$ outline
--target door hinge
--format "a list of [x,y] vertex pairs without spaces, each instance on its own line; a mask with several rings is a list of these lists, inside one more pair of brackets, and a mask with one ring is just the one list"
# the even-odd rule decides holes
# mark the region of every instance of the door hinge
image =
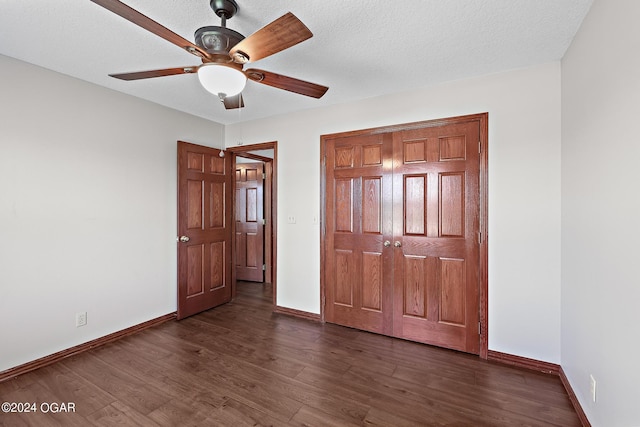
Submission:
[[266,271],[266,264],[263,264],[262,269],[264,271]]
[[478,144],[478,153],[481,153],[481,141],[479,141]]
[[266,219],[262,219],[262,225],[266,225],[267,221],[266,223]]
[[262,179],[265,180],[266,178],[266,173],[262,173]]
[[478,232],[478,244],[482,244],[482,232]]
[[482,333],[482,327],[481,322],[478,322],[478,334],[481,335]]

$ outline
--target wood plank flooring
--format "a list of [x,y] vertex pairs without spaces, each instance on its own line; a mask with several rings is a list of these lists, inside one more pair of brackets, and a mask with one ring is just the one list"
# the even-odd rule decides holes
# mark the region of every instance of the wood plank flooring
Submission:
[[[270,285],[239,282],[237,298],[233,302],[179,322],[171,321],[0,384],[0,402],[36,402],[36,413],[0,413],[0,425],[5,426],[246,426],[544,426],[581,426],[559,378],[484,361],[474,356],[340,327],[272,313]],[[75,413],[43,413],[41,403],[70,403],[75,404]]]

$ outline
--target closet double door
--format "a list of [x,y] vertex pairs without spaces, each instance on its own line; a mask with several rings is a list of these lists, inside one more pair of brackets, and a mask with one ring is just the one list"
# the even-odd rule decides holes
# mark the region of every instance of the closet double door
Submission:
[[323,137],[325,206],[324,255],[324,315],[326,321],[350,327],[477,354],[479,350],[479,154],[480,127],[477,121],[439,124],[381,133],[370,132]]

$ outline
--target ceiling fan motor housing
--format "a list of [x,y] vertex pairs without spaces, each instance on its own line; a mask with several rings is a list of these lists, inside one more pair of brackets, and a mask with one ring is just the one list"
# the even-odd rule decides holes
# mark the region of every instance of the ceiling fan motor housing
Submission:
[[243,35],[235,31],[225,27],[213,26],[206,26],[198,29],[195,33],[195,43],[206,51],[212,55],[222,55],[229,59],[228,55],[231,48],[233,47],[245,38]]

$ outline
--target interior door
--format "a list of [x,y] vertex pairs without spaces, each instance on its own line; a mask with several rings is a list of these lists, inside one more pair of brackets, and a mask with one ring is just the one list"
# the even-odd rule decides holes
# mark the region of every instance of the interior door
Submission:
[[231,253],[232,228],[230,219],[232,214],[232,167],[229,158],[220,156],[221,150],[178,141],[178,303],[177,318],[181,319],[230,301],[231,297],[232,258]]
[[394,317],[393,326],[394,336],[478,354],[479,350],[479,240],[479,122],[470,122],[394,132],[393,192],[394,196]]
[[390,134],[345,137],[326,141],[325,186],[326,232],[325,236],[327,252],[325,258],[326,296],[325,317],[327,321],[364,330],[386,334],[392,334],[392,252],[389,247],[392,236],[392,181],[389,172],[391,168],[392,139]]
[[264,163],[260,162],[237,164],[235,174],[235,187],[236,197],[235,214],[236,264],[235,268],[237,280],[264,282],[264,276],[264,212]]
[[325,139],[325,200],[324,269],[325,321],[477,354],[481,335],[478,330],[479,308],[479,155],[480,125],[478,120],[437,123],[384,132],[372,132]]

